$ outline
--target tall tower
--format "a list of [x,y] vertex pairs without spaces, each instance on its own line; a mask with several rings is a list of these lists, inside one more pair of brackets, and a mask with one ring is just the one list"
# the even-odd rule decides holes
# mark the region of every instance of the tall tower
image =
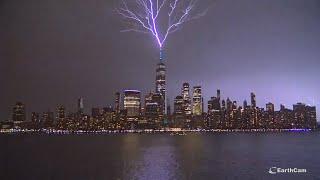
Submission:
[[193,89],[193,115],[201,115],[203,111],[203,105],[202,101],[203,101],[201,90],[201,86],[195,86]]
[[190,88],[189,83],[183,83],[182,91],[182,95],[184,102],[184,111],[186,115],[190,115],[192,114],[191,110],[192,112],[191,103],[190,92]]
[[82,97],[81,96],[78,100],[78,111],[81,115],[84,111],[84,101]]
[[256,96],[252,91],[251,96],[251,104],[252,108],[256,108]]
[[62,120],[64,120],[66,116],[65,115],[65,107],[60,105],[58,107],[57,105],[56,112],[56,117],[57,121]]
[[12,120],[15,121],[24,121],[26,120],[25,105],[23,103],[19,102],[17,102],[13,108]]
[[160,61],[157,65],[156,74],[156,92],[161,94],[162,98],[162,104],[161,111],[164,113],[162,114],[166,114],[167,105],[166,96],[166,67],[164,63],[163,62],[163,58],[162,49],[160,52]]
[[221,92],[219,88],[217,91],[217,98],[220,102],[221,96]]
[[62,128],[66,127],[66,118],[65,107],[60,105],[58,107],[57,105],[56,112],[56,121],[58,129],[64,129]]
[[120,108],[121,97],[120,92],[116,92],[115,95],[115,105],[114,106],[116,107],[114,107],[117,115],[118,114],[120,113],[120,110],[121,106]]

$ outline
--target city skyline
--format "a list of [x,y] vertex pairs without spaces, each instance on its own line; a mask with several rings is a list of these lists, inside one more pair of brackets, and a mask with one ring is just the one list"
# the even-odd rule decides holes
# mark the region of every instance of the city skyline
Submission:
[[[0,130],[11,129],[12,131],[21,129],[35,131],[40,130],[43,132],[58,132],[62,131],[69,132],[108,132],[114,130],[123,132],[129,130],[152,130],[159,131],[179,129],[186,130],[235,130],[239,131],[258,130],[263,131],[270,130],[272,131],[277,130],[300,130],[298,131],[314,130],[318,127],[315,106],[310,106],[300,102],[292,105],[292,110],[282,104],[280,110],[275,110],[274,104],[270,102],[266,103],[265,107],[257,107],[256,93],[250,92],[250,106],[246,99],[242,104],[229,98],[225,99],[221,99],[221,90],[216,90],[216,96],[212,96],[207,105],[208,109],[206,113],[204,110],[204,103],[201,86],[193,86],[192,96],[190,92],[190,85],[187,83],[183,83],[180,94],[174,99],[173,112],[170,107],[164,111],[164,104],[165,96],[161,92],[157,90],[143,96],[139,90],[125,90],[121,93],[119,92],[114,93],[114,104],[107,107],[91,107],[91,114],[84,111],[84,97],[79,97],[77,103],[77,111],[72,111],[68,110],[62,105],[58,105],[55,112],[49,110],[42,113],[32,111],[30,119],[26,117],[26,105],[21,102],[16,102],[12,109],[12,119],[8,121],[0,123]],[[154,83],[158,84],[158,80]],[[161,63],[162,67],[165,64]],[[190,97],[193,97],[191,102]]]
[[315,154],[319,151],[320,121],[320,0],[92,0],[27,0],[2,0],[0,4],[0,145],[2,150],[0,154],[0,179],[160,179],[293,179],[320,179],[320,158]]
[[[11,118],[7,119],[12,122],[15,118],[15,112],[18,108],[18,113],[20,116],[17,121],[30,121],[35,113],[40,115],[42,113],[54,113],[58,115],[59,109],[63,107],[63,113],[67,115],[71,113],[78,112],[94,117],[95,110],[99,110],[99,112],[105,108],[110,108],[116,113],[120,113],[121,110],[127,110],[128,116],[144,116],[142,110],[145,110],[147,104],[145,104],[149,101],[151,95],[157,95],[157,92],[151,90],[147,93],[143,94],[140,90],[132,89],[127,89],[122,91],[118,91],[114,93],[114,101],[112,104],[108,104],[104,106],[97,106],[87,107],[85,104],[85,98],[81,96],[75,101],[74,106],[75,108],[68,109],[62,104],[57,104],[55,107],[49,108],[45,111],[33,111],[28,113],[27,109],[27,105],[20,101],[16,101],[14,105],[11,106]],[[169,112],[173,112],[167,115],[172,115],[176,112],[175,109],[175,103],[178,97],[178,102],[181,103],[181,108],[180,110],[184,111],[185,115],[200,116],[204,113],[207,114],[210,112],[210,108],[213,108],[215,104],[214,100],[218,100],[219,107],[223,107],[227,108],[228,101],[236,108],[254,107],[252,108],[262,109],[267,112],[270,111],[279,111],[282,109],[286,109],[293,110],[295,105],[303,105],[311,107],[317,107],[303,102],[297,102],[291,105],[279,104],[280,109],[275,108],[277,105],[272,102],[265,102],[263,106],[257,106],[256,95],[254,92],[249,93],[248,100],[246,99],[243,101],[235,101],[232,97],[222,98],[221,94],[223,94],[220,89],[216,89],[216,96],[213,94],[210,99],[204,100],[201,92],[203,87],[199,86],[194,86],[191,88],[194,92],[190,91],[187,97],[194,100],[186,101],[185,94],[185,85],[191,86],[186,82],[181,85],[181,94],[177,94],[177,95],[170,104],[169,108],[170,108]],[[130,101],[136,101],[136,105],[131,105]],[[158,92],[160,100],[162,95]],[[31,114],[30,118],[26,114]],[[127,101],[130,102],[126,105],[126,101]],[[201,99],[199,106],[199,98]],[[22,109],[24,113],[20,113]],[[187,104],[190,104],[190,109],[189,107]],[[165,114],[166,112],[162,112]]]
[[[160,60],[156,44],[150,45],[150,36],[127,33],[120,33],[121,25],[118,18],[112,13],[113,2],[98,1],[92,4],[84,1],[77,1],[72,8],[64,2],[42,1],[38,3],[24,2],[23,9],[16,5],[17,1],[4,1],[1,11],[3,15],[0,20],[1,25],[0,36],[4,40],[0,42],[1,74],[0,79],[2,83],[0,120],[8,120],[11,116],[12,106],[17,100],[26,103],[28,112],[36,111],[43,112],[60,104],[64,104],[67,109],[75,109],[74,100],[83,95],[86,105],[85,112],[91,111],[86,107],[103,106],[113,103],[113,93],[126,89],[139,89],[144,94],[154,89],[155,64]],[[320,39],[318,35],[320,28],[317,22],[319,1],[296,1],[290,2],[264,1],[258,2],[248,0],[243,2],[217,1],[211,11],[204,17],[190,24],[169,40],[164,51],[164,59],[167,69],[167,86],[168,98],[173,108],[172,102],[181,89],[175,87],[188,81],[193,86],[202,85],[205,104],[217,89],[221,89],[223,98],[231,97],[239,102],[246,100],[250,103],[249,92],[257,93],[257,105],[263,108],[266,102],[273,102],[278,110],[281,103],[289,107],[299,101],[319,107],[320,99],[318,77]]]
[[[189,115],[200,115],[202,112],[207,113],[209,109],[208,107],[210,102],[214,98],[218,98],[222,101],[227,101],[231,98],[232,99],[232,103],[236,103],[237,107],[245,107],[244,103],[245,104],[253,107],[262,108],[267,111],[268,109],[268,105],[272,104],[273,111],[277,111],[281,110],[282,106],[288,109],[292,110],[293,105],[301,103],[307,106],[316,107],[316,105],[307,103],[302,101],[298,101],[290,105],[281,103],[276,105],[273,101],[259,102],[257,100],[256,94],[253,92],[248,93],[248,97],[242,101],[239,101],[235,98],[227,96],[225,96],[221,93],[221,89],[216,89],[216,97],[215,94],[209,95],[210,98],[204,100],[203,87],[200,85],[191,86],[188,82],[184,82],[179,89],[181,93],[176,95],[172,100],[166,99],[170,109],[169,112],[174,112],[175,98],[180,96],[184,103],[189,104],[189,106],[183,108],[185,112],[191,112],[185,114]],[[145,108],[145,104],[147,100],[147,97],[150,93],[153,94],[157,93],[157,87],[155,90],[150,89],[149,91],[143,92],[137,89],[126,89],[119,91],[113,92],[113,102],[105,104],[101,106],[97,105],[90,106],[84,105],[87,98],[83,96],[79,96],[76,103],[70,103],[73,104],[70,108],[66,108],[65,104],[59,103],[55,105],[57,106],[49,107],[43,111],[36,110],[28,111],[27,104],[22,104],[26,110],[24,116],[27,121],[31,119],[33,112],[40,113],[52,112],[54,113],[57,107],[62,106],[65,110],[67,109],[66,113],[70,113],[78,111],[81,109],[81,112],[91,115],[93,109],[97,108],[100,109],[107,108],[111,108],[115,111],[118,112],[126,107],[125,102],[125,97],[127,92],[139,94],[139,109]],[[11,110],[8,119],[0,120],[0,121],[12,121],[12,104],[10,107]],[[13,103],[20,104],[24,102],[18,100]],[[186,95],[186,86],[188,86],[189,93]],[[317,114],[317,122],[320,122],[319,118],[319,114]],[[199,107],[195,107],[197,103]],[[163,113],[167,113],[168,109],[167,110]],[[157,86],[157,80],[156,83],[156,88]]]

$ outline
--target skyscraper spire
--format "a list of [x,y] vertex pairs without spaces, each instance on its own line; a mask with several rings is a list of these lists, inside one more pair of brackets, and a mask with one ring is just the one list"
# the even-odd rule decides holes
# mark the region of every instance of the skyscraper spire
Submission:
[[163,114],[166,114],[167,105],[166,96],[166,67],[164,63],[163,62],[163,51],[164,50],[160,49],[160,61],[157,65],[156,74],[156,93],[157,93],[161,94],[162,100],[161,107],[161,111],[162,109]]
[[160,52],[160,61],[161,63],[164,57],[163,56],[163,49],[161,47]]

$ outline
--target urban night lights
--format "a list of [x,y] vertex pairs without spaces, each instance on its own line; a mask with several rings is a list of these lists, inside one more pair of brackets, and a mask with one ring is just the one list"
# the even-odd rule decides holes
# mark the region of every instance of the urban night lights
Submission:
[[221,99],[221,91],[217,89],[216,96],[211,97],[207,104],[207,112],[204,112],[204,101],[201,86],[195,86],[191,89],[189,83],[182,83],[181,92],[174,100],[172,109],[166,97],[166,67],[160,58],[160,62],[157,66],[156,72],[155,91],[147,93],[144,97],[140,90],[125,90],[121,93],[115,92],[114,103],[112,106],[101,108],[93,107],[90,115],[84,111],[85,101],[81,96],[78,100],[76,112],[68,112],[63,105],[57,106],[55,112],[51,111],[41,113],[32,112],[30,121],[26,116],[26,106],[21,102],[17,102],[12,109],[12,119],[1,123],[1,128],[4,133],[7,130],[44,130],[55,131],[62,130],[70,132],[84,132],[114,130],[124,131],[133,130],[168,130],[172,129],[191,130],[246,130],[282,130],[295,129],[308,130],[317,128],[316,111],[316,107],[300,103],[294,104],[292,109],[288,109],[282,104],[279,111],[275,110],[274,106],[271,102],[267,103],[265,108],[258,107],[255,94],[251,92],[250,101],[250,106],[245,99],[242,106],[236,101],[229,99]]
[[320,157],[316,155],[320,149],[320,85],[319,81],[320,71],[320,0],[292,0],[288,1],[274,0],[257,1],[253,0],[104,0],[100,1],[76,0],[61,1],[49,0],[21,1],[5,0],[0,2],[0,80],[1,84],[0,119],[0,180],[102,179],[111,180],[141,180],[272,179],[320,179]]
[[[114,102],[111,106],[102,108],[92,107],[91,114],[84,111],[85,99],[81,97],[78,100],[76,112],[67,111],[63,105],[57,106],[55,111],[49,111],[41,113],[36,112],[32,112],[30,120],[27,120],[25,104],[22,102],[18,102],[14,105],[11,119],[0,124],[1,129],[62,130],[73,131],[130,130],[139,130],[144,129],[159,130],[175,128],[190,130],[194,129],[221,130],[255,130],[259,129],[263,130],[288,129],[317,129],[316,111],[316,107],[300,103],[295,104],[291,110],[281,105],[280,110],[276,111],[273,104],[269,101],[264,108],[257,106],[256,95],[252,92],[250,96],[250,104],[245,100],[243,104],[228,98],[223,100],[219,89],[215,95],[205,102],[203,96],[203,90],[201,86],[197,85],[191,86],[187,81],[181,85],[181,93],[176,96],[173,101],[173,107],[170,107],[170,103],[167,97],[166,66],[164,62],[164,45],[168,39],[169,35],[180,29],[186,23],[195,19],[202,17],[207,13],[207,9],[201,12],[197,11],[199,1],[193,0],[142,0],[130,1],[122,0],[115,9],[119,16],[123,18],[124,22],[128,25],[124,31],[130,31],[150,34],[157,43],[160,51],[160,62],[157,64],[155,76],[155,89],[149,93],[145,94],[138,90],[134,90],[130,89],[115,93]],[[209,2],[206,7],[210,6]]]

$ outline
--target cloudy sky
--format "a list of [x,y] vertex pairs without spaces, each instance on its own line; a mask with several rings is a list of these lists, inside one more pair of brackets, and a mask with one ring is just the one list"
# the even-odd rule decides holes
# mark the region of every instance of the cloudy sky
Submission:
[[[123,23],[113,10],[116,3],[108,0],[71,0],[65,1],[43,0],[1,0],[0,5],[0,78],[1,85],[0,120],[11,119],[11,110],[16,101],[24,102],[29,113],[33,111],[41,112],[49,110],[54,111],[58,104],[64,104],[69,112],[75,110],[77,97],[83,96],[88,114],[91,107],[103,107],[113,103],[114,93],[126,89],[138,89],[145,93],[155,88],[155,69],[159,54],[156,42],[147,34],[122,33]],[[167,66],[168,96],[171,101],[179,94],[183,82],[189,82],[191,86],[202,85],[205,100],[214,95],[217,88],[221,89],[223,98],[229,97],[241,103],[245,99],[249,100],[250,91],[256,92],[258,105],[264,107],[267,102],[274,102],[278,109],[280,102],[291,108],[292,104],[301,101],[308,104],[320,106],[320,22],[320,2],[316,0],[217,0],[210,8],[206,16],[185,25],[182,30],[169,37],[165,47],[165,62]],[[206,6],[205,1],[200,1],[200,6]]]

